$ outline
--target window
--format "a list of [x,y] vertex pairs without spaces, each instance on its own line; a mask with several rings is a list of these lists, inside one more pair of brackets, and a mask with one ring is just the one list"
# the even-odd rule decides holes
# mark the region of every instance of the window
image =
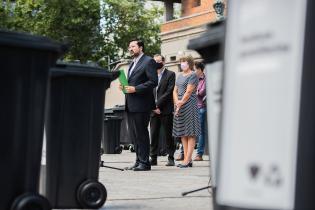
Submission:
[[176,56],[171,56],[170,59],[170,61],[174,62],[175,60],[176,62]]
[[197,7],[201,5],[201,0],[194,0],[193,3],[193,7]]

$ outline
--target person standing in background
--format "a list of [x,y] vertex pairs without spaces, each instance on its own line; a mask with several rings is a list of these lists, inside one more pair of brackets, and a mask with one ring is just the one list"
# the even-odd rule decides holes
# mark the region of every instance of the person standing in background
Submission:
[[206,130],[207,132],[206,123],[206,80],[204,72],[205,65],[201,62],[197,62],[196,60],[195,65],[195,72],[199,79],[199,82],[197,88],[197,92],[198,110],[199,120],[201,124],[201,134],[198,139],[197,148],[197,154],[195,158],[194,157],[194,161],[202,161],[205,147]]
[[194,150],[196,139],[200,134],[200,124],[198,114],[197,100],[196,89],[198,85],[198,78],[195,72],[193,72],[194,65],[194,61],[191,56],[181,57],[180,62],[182,72],[178,75],[173,93],[173,97],[175,106],[174,118],[173,123],[173,137],[180,137],[184,150],[184,159],[182,164],[177,165],[182,168],[192,167],[192,154]]
[[150,147],[150,142],[148,128],[150,117],[150,112],[156,108],[154,100],[153,89],[158,85],[158,79],[156,69],[156,62],[151,57],[144,55],[144,43],[138,39],[134,39],[129,42],[129,52],[133,59],[128,71],[128,86],[120,87],[121,91],[124,88],[126,95],[125,105],[126,109],[129,128],[129,134],[135,145],[136,161],[133,166],[125,168],[126,170],[143,171],[151,170],[151,167],[149,159]]
[[157,160],[159,145],[159,140],[160,130],[163,126],[166,143],[166,149],[168,156],[168,161],[166,166],[175,166],[174,157],[174,153],[176,149],[174,141],[172,137],[173,115],[174,106],[173,99],[173,91],[175,84],[175,73],[166,69],[164,66],[165,64],[165,58],[161,55],[158,54],[154,56],[154,59],[157,63],[158,82],[158,86],[153,90],[155,98],[155,102],[156,108],[152,111],[150,121],[151,147],[150,146],[151,166],[157,165]]

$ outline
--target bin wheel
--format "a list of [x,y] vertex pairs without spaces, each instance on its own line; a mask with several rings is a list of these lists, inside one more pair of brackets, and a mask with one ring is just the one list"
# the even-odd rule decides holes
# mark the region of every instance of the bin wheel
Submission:
[[119,146],[115,148],[115,153],[117,154],[121,154],[122,152],[122,148]]
[[129,144],[129,146],[128,147],[131,152],[135,152],[135,149],[133,144]]
[[107,192],[105,186],[98,182],[99,181],[85,180],[79,187],[77,191],[77,200],[80,205],[84,208],[98,209],[99,208],[103,206],[107,198]]
[[17,197],[14,201],[12,205],[10,210],[50,210],[52,209],[50,204],[48,200],[44,197],[38,194],[34,193],[26,193]]

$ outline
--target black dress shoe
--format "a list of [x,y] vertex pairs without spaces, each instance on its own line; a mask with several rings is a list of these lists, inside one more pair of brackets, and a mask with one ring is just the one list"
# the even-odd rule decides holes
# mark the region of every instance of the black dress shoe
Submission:
[[173,159],[168,159],[168,161],[165,166],[175,166],[175,163]]
[[125,167],[124,170],[132,170],[140,165],[138,164],[140,163],[135,163],[134,165],[129,167]]
[[146,166],[142,164],[140,164],[132,170],[137,171],[150,171],[151,170],[151,166]]
[[180,164],[179,168],[186,168],[194,166],[193,165],[191,160],[189,163],[185,164]]
[[157,164],[157,159],[151,159],[150,162],[151,167],[152,166],[156,166]]

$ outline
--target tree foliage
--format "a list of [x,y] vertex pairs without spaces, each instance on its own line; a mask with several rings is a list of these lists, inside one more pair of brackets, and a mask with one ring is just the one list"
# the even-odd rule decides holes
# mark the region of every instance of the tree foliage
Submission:
[[145,1],[135,0],[136,1],[124,0],[107,0],[103,7],[102,12],[102,17],[103,29],[105,45],[109,47],[104,49],[105,54],[109,55],[116,58],[122,57],[126,57],[127,53],[127,45],[129,41],[133,38],[139,38],[143,40],[145,44],[145,50],[147,54],[152,55],[160,52],[160,46],[161,42],[159,36],[159,28],[160,24],[157,20],[162,14],[162,10],[157,7],[153,7],[149,10],[145,9],[144,5]]
[[71,47],[65,58],[72,60],[77,59],[84,63],[88,60],[96,61],[105,55],[110,57],[112,61],[128,57],[127,50],[128,43],[131,38],[140,38],[144,40],[147,54],[160,53],[159,24],[157,20],[162,14],[161,8],[153,7],[149,9],[145,8],[145,0],[105,0],[101,1],[97,0],[17,0],[13,2],[9,0],[5,0],[0,3],[0,28],[42,35],[49,37],[58,41],[69,42]]

